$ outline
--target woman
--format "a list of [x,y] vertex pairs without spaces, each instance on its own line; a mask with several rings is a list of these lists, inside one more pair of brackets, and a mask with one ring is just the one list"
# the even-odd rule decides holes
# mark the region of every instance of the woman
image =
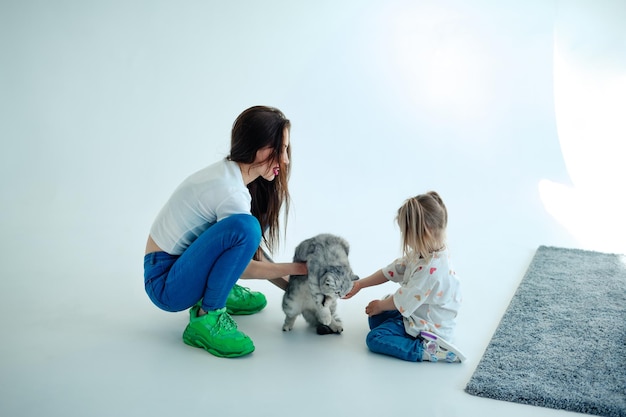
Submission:
[[250,314],[260,311],[266,304],[266,296],[235,284],[239,278],[269,279],[283,289],[286,285],[286,275],[307,274],[306,265],[302,263],[269,263],[260,248],[261,239],[270,252],[278,241],[279,231],[279,214],[284,205],[286,219],[289,207],[288,187],[290,148],[290,122],[279,109],[263,106],[254,106],[242,112],[233,124],[229,156],[191,175],[180,184],[157,216],[150,230],[144,258],[144,275],[146,291],[153,303],[163,310],[173,312],[185,310],[190,307],[190,321],[183,334],[185,344],[202,348],[219,357],[239,357],[250,353],[255,349],[252,340],[238,329],[230,314]]

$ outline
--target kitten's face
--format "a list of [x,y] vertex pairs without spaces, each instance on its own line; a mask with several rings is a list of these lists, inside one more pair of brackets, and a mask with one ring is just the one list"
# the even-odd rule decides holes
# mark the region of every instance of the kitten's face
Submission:
[[359,279],[359,277],[355,275],[349,267],[343,266],[331,266],[326,268],[320,279],[320,289],[323,294],[335,298],[341,298],[349,292],[353,285],[353,281]]

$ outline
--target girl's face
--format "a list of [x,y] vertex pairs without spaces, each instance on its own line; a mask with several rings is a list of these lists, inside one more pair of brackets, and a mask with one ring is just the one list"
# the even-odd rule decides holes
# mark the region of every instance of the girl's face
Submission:
[[283,141],[279,156],[280,161],[270,157],[274,150],[268,146],[257,151],[257,155],[256,160],[263,163],[259,167],[259,175],[269,181],[273,181],[280,171],[281,165],[285,166],[289,164],[288,150],[290,142],[289,131],[286,127],[283,133]]

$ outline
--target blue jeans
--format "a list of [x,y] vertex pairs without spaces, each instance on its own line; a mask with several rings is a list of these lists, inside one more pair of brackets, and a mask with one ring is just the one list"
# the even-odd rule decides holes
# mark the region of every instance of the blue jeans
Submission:
[[180,255],[171,255],[165,252],[156,252],[148,254],[144,257],[144,276],[146,292],[154,304],[165,311],[174,312],[184,310],[192,306],[202,299],[202,308],[206,311],[216,310],[224,307],[229,293],[253,257],[260,244],[261,232],[257,219],[249,214],[236,214],[217,222],[206,230]]
[[370,330],[366,338],[366,343],[369,349],[373,352],[391,356],[404,360],[413,362],[422,361],[423,355],[423,348],[421,338],[416,338],[406,333],[402,316],[398,310],[384,312],[368,318]]

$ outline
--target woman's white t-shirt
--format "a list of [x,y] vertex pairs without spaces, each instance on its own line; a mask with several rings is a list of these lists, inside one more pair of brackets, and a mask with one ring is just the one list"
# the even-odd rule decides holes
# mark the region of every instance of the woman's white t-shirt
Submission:
[[187,177],[176,189],[167,202],[158,214],[150,230],[150,234],[155,243],[163,250],[172,255],[179,255],[203,232],[213,224],[233,214],[251,214],[251,196],[244,182],[239,166],[236,162],[223,159]]

